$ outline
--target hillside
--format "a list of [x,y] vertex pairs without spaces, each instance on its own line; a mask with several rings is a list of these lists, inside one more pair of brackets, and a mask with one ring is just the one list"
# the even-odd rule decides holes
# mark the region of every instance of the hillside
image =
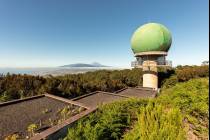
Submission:
[[96,140],[105,139],[109,140],[113,139],[136,140],[141,139],[145,140],[149,139],[153,140],[172,139],[176,139],[181,140],[197,138],[198,139],[208,139],[208,129],[209,127],[208,122],[209,118],[208,113],[208,106],[209,102],[208,89],[209,85],[208,78],[203,78],[201,79],[193,79],[187,82],[179,83],[174,86],[170,88],[165,89],[161,92],[160,96],[155,99],[149,100],[132,99],[125,101],[120,101],[110,104],[101,106],[97,112],[79,121],[74,127],[70,128],[65,140],[77,139],[78,140],[90,140],[88,139]]

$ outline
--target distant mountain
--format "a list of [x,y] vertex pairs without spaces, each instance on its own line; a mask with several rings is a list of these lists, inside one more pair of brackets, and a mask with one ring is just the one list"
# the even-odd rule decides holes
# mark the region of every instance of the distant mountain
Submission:
[[109,67],[96,62],[95,62],[90,64],[80,63],[72,64],[61,66],[62,67]]
[[109,67],[96,62],[95,62],[90,65],[92,65],[96,67]]

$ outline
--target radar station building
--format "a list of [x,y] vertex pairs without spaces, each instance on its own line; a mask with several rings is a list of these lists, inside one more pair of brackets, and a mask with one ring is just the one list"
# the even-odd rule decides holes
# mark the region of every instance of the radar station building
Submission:
[[131,47],[135,57],[136,57],[136,61],[132,62],[131,65],[132,67],[139,68],[143,69],[144,74],[143,75],[143,87],[147,87],[152,88],[157,90],[158,88],[158,73],[157,68],[160,67],[172,66],[172,65],[171,61],[167,61],[166,58],[167,55],[169,50],[172,43],[172,39],[170,31],[164,26],[160,24],[156,23],[148,23],[144,25],[139,27],[133,34],[132,38],[131,39]]

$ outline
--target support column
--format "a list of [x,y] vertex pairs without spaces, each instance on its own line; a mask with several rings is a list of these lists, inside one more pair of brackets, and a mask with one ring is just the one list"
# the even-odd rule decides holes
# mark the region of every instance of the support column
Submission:
[[157,90],[158,88],[158,82],[157,67],[157,63],[156,61],[148,60],[146,61],[144,61],[143,64],[143,73],[144,71],[143,78],[143,87],[155,88],[153,89]]

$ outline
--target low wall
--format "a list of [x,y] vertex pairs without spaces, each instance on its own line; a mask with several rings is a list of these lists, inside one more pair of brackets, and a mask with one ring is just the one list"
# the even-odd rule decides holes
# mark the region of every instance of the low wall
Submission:
[[18,103],[25,101],[31,100],[43,97],[46,95],[43,94],[41,95],[34,96],[30,97],[27,97],[22,99],[18,99],[10,101],[0,103],[0,107],[3,106],[5,106]]

